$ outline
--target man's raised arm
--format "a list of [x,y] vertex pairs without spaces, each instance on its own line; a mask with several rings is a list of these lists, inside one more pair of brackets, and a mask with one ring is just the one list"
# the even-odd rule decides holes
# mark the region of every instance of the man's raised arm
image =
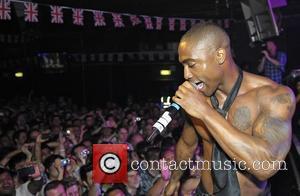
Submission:
[[[176,156],[177,168],[179,165],[180,161],[187,161],[193,157],[194,152],[197,147],[198,142],[198,138],[196,133],[192,125],[187,122],[186,122],[184,126],[183,132],[176,146]],[[172,173],[170,181],[165,190],[165,195],[172,195],[179,187],[179,181],[184,171],[185,170],[180,170],[180,168],[176,169],[178,170],[173,170]]]

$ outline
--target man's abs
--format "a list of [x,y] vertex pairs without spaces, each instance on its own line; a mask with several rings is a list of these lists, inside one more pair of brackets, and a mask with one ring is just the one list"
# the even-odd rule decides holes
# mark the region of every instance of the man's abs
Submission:
[[[238,183],[239,181],[241,195],[244,196],[248,196],[263,195],[267,185],[266,181],[263,182],[256,179],[251,174],[247,173],[244,174],[238,171],[237,170]],[[205,164],[206,165],[202,165],[203,170],[201,172],[201,179],[202,187],[206,190],[202,190],[208,193],[213,193],[213,183],[211,171],[213,165],[210,165],[209,167]],[[203,151],[204,149],[203,156],[204,160],[203,163],[210,162],[211,162],[212,152],[212,144],[204,141],[203,144]]]

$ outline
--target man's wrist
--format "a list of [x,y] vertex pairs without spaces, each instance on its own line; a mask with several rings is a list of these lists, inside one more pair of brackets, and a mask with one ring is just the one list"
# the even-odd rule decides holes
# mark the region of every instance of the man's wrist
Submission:
[[203,114],[203,116],[202,120],[204,123],[208,121],[211,116],[215,116],[217,112],[213,108],[209,107],[208,110],[207,108]]

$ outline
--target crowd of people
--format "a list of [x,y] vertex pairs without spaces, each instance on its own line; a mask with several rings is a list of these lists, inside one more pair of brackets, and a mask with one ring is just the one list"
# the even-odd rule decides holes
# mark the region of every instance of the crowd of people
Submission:
[[[182,129],[183,121],[182,114],[178,114],[168,127],[169,136],[157,137],[151,146],[145,140],[152,132],[152,126],[163,110],[159,104],[152,103],[136,104],[129,104],[123,107],[111,102],[102,107],[96,107],[92,109],[77,106],[72,100],[61,97],[51,102],[44,97],[29,99],[19,97],[12,100],[2,100],[0,114],[0,195],[43,195],[47,196],[62,195],[160,195],[170,176],[170,171],[150,170],[138,170],[128,169],[128,182],[124,184],[97,184],[92,181],[92,144],[128,144],[128,164],[135,160],[159,160],[163,158],[167,160],[174,160],[174,147]],[[182,191],[193,191],[195,187],[191,187],[191,182],[182,187]],[[192,175],[196,182],[199,178],[194,170]]]
[[[129,147],[128,151],[129,165],[134,161],[150,160],[159,160],[163,158],[170,161],[175,159],[175,145],[181,133],[184,119],[179,113],[168,127],[167,136],[156,138],[152,145],[144,141],[152,132],[152,126],[164,109],[158,104],[150,102],[143,104],[128,104],[122,107],[114,103],[109,102],[103,107],[96,107],[91,110],[86,107],[79,107],[69,99],[61,97],[51,102],[44,97],[29,100],[24,97],[19,97],[11,101],[1,100],[0,119],[0,195],[25,195],[43,195],[47,196],[60,195],[161,195],[170,178],[171,172],[167,170],[134,170],[128,166],[128,184],[97,184],[92,181],[92,158],[91,153],[93,144],[127,144]],[[196,189],[200,181],[200,171],[188,171],[183,179],[183,183],[180,190],[183,195],[191,195]],[[297,102],[299,102],[300,92],[300,81],[297,85]],[[194,158],[201,159],[201,145]],[[294,126],[299,127],[299,119],[294,119]],[[32,173],[28,172],[29,168],[33,168]]]
[[[277,172],[271,168],[257,170],[252,166],[245,173],[231,169],[218,175],[210,170],[175,170],[172,174],[168,167],[141,167],[135,170],[132,163],[140,162],[160,162],[165,159],[168,165],[173,161],[184,161],[188,160],[223,161],[237,160],[251,166],[254,161],[273,160],[277,161],[285,158],[290,148],[290,122],[294,113],[295,104],[299,102],[299,85],[295,100],[291,90],[281,85],[286,62],[286,54],[277,51],[276,45],[272,42],[267,42],[267,50],[261,51],[264,55],[258,68],[263,74],[278,83],[262,77],[241,71],[234,62],[230,52],[230,41],[226,32],[215,25],[210,24],[202,26],[200,24],[192,28],[179,42],[179,60],[184,66],[184,77],[186,81],[180,86],[172,99],[183,108],[185,114],[178,112],[167,127],[166,135],[157,137],[151,144],[145,141],[151,135],[153,125],[163,112],[163,106],[152,102],[136,103],[129,101],[124,107],[110,101],[104,106],[91,108],[79,107],[70,100],[63,97],[53,100],[48,100],[44,97],[17,97],[11,100],[0,100],[0,195],[29,196],[33,195],[46,196],[106,195],[110,196],[137,195],[171,195],[177,191],[180,195],[198,195],[214,193],[221,195],[268,195],[270,191],[267,181]],[[93,144],[127,144],[128,162],[127,181],[123,183],[106,184],[93,181]],[[237,96],[238,100],[230,113],[229,109]],[[299,119],[294,119],[294,126],[299,127]],[[218,99],[224,102],[223,108],[219,107]],[[223,187],[216,182],[225,183]],[[201,185],[199,178],[203,175]],[[211,105],[207,104],[210,97]],[[213,180],[218,186],[214,187]],[[224,179],[223,174],[229,178]]]

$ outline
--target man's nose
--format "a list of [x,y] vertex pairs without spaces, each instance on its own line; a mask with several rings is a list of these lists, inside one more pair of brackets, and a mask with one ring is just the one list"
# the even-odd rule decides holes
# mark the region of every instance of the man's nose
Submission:
[[190,71],[188,66],[184,66],[184,76],[185,80],[190,80],[192,77],[192,73]]

